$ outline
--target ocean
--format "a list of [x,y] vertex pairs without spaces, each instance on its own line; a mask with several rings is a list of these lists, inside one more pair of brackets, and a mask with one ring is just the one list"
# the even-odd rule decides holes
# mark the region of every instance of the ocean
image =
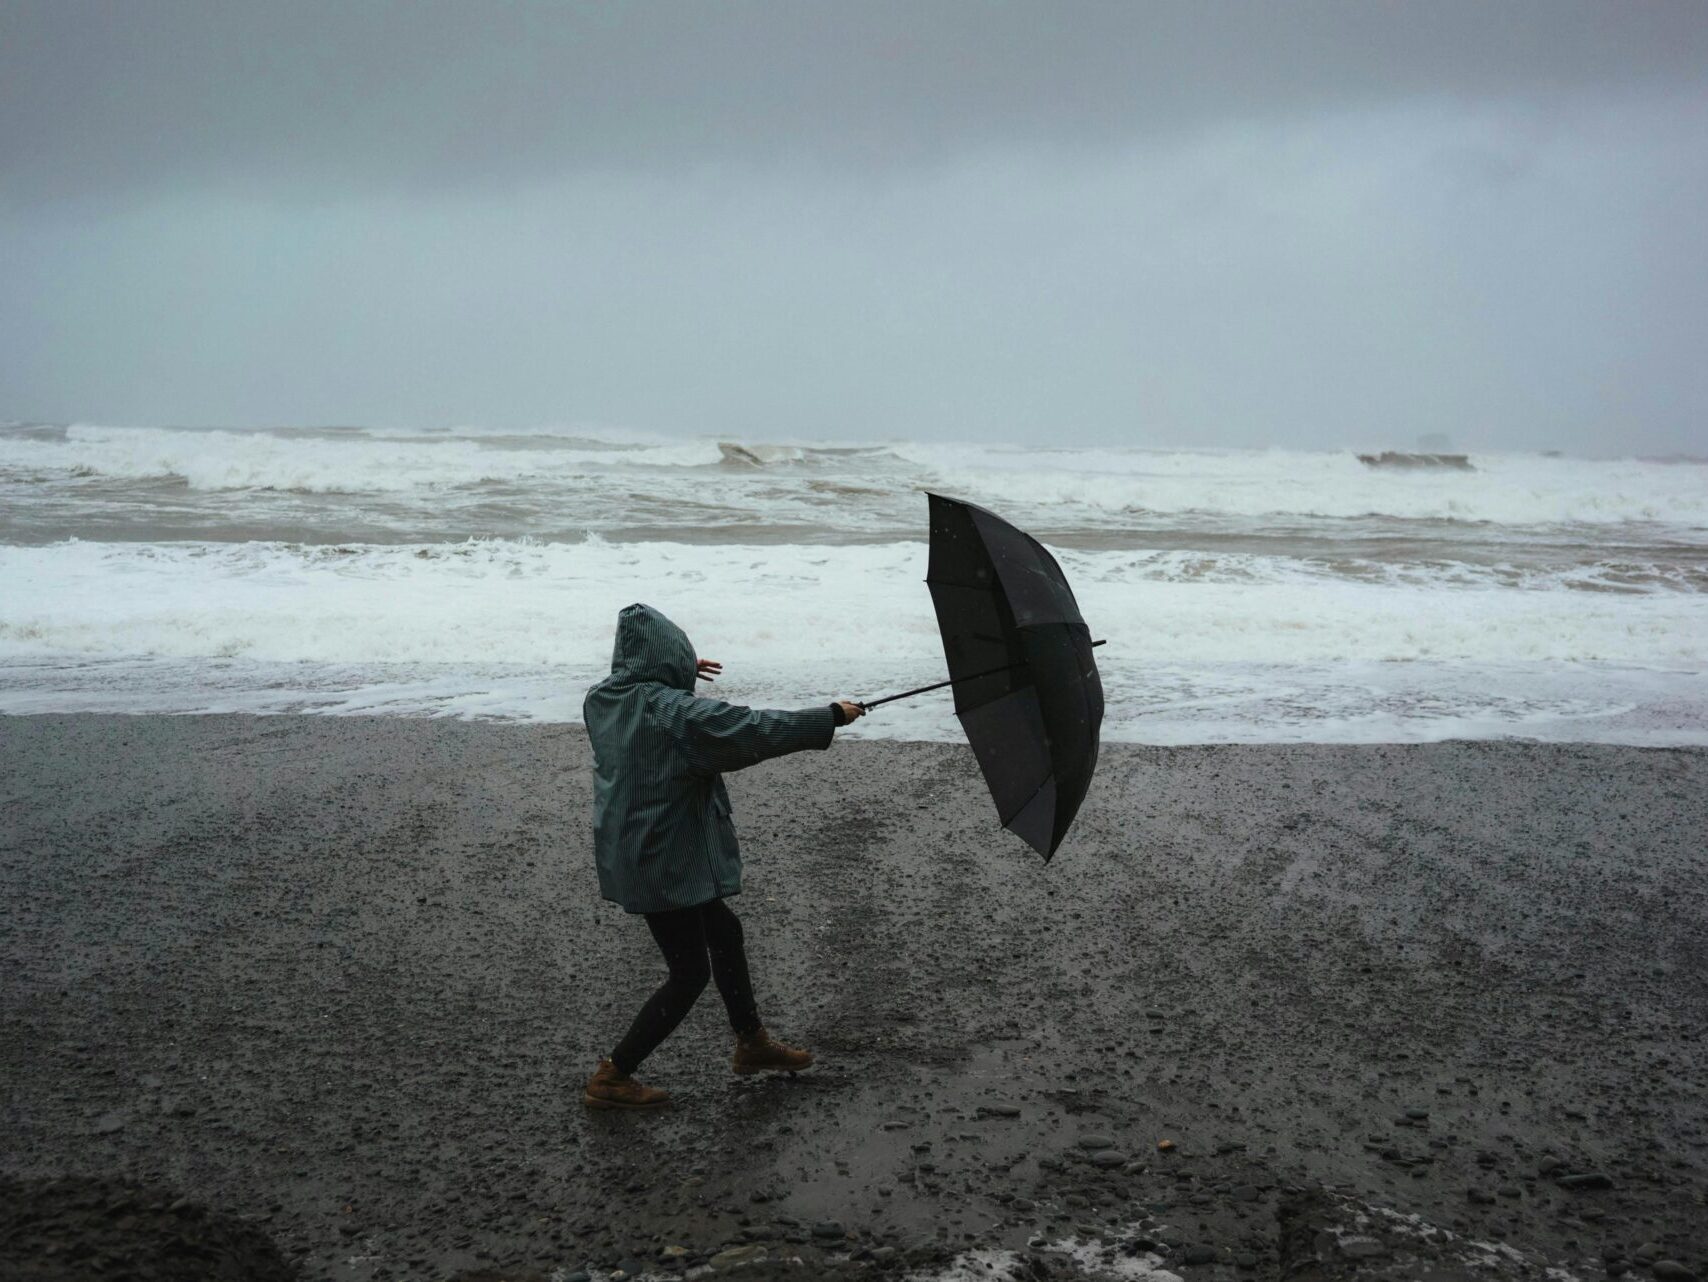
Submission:
[[[672,615],[727,673],[714,692],[728,700],[776,707],[880,696],[945,675],[925,574],[926,491],[975,501],[1031,531],[1058,555],[1095,635],[1107,701],[1105,739],[1149,743],[1390,742],[1502,737],[1657,745],[1708,744],[1708,463],[1473,452],[1469,468],[1373,469],[1349,451],[1017,447],[896,441],[827,443],[668,438],[583,428],[403,430],[319,426],[240,430],[13,424],[0,427],[0,712],[252,712],[578,721],[582,691],[607,670],[616,611],[640,599]],[[945,691],[887,706],[845,732],[870,738],[959,739]]]

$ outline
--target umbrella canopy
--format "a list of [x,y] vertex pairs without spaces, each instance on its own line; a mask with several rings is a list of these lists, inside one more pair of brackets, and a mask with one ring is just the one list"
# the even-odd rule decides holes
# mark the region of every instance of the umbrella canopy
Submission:
[[1048,860],[1061,843],[1089,787],[1096,764],[1104,702],[1089,632],[1056,559],[1035,539],[983,508],[931,493],[929,583],[953,686],[955,708],[1004,824]]

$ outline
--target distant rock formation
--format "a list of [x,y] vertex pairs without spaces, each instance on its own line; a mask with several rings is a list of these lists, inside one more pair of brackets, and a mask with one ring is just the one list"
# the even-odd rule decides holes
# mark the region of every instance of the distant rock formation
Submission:
[[800,447],[756,444],[748,445],[732,442],[719,442],[718,447],[724,463],[746,466],[763,466],[771,463],[797,461],[803,457],[804,452]]
[[1411,469],[1446,469],[1466,471],[1475,471],[1465,454],[1399,452],[1395,451],[1385,451],[1378,454],[1359,453],[1356,457],[1367,466],[1372,467]]

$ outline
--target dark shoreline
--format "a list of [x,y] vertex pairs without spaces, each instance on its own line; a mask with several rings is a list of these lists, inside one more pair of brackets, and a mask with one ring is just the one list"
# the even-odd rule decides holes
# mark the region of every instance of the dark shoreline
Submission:
[[[818,1051],[822,1066],[797,1080],[732,1079],[715,993],[642,1072],[681,1100],[666,1118],[587,1116],[578,1085],[660,973],[644,929],[597,898],[588,852],[586,742],[576,728],[390,719],[47,716],[0,719],[0,950],[7,980],[0,1015],[0,1174],[151,1178],[262,1225],[311,1278],[428,1277],[492,1261],[572,1270],[686,1247],[676,1269],[744,1240],[817,1255],[1004,1246],[1147,1221],[1173,1237],[1172,1271],[1195,1245],[1213,1252],[1189,1277],[1275,1275],[1275,1206],[1288,1187],[1319,1184],[1594,1278],[1647,1242],[1700,1274],[1708,1264],[1708,862],[1708,750],[1519,743],[1159,748],[1110,745],[1077,828],[1050,867],[996,827],[968,751],[951,745],[848,742],[731,777],[749,879],[739,900],[767,1022]],[[1080,1139],[1102,1132],[1123,1160],[1094,1165]],[[1562,1187],[1561,1174],[1606,1173],[1610,1189]],[[849,1237],[811,1233],[833,1219]]]

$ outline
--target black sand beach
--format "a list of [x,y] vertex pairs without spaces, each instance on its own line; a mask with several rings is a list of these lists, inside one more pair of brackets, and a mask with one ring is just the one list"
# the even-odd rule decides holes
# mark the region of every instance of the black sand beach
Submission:
[[[1109,748],[1075,831],[1050,867],[996,826],[969,752],[944,745],[846,742],[730,777],[748,867],[742,913],[767,1024],[818,1051],[820,1067],[795,1079],[735,1079],[715,992],[641,1073],[679,1097],[668,1116],[588,1115],[579,1084],[663,972],[644,927],[598,899],[589,855],[587,744],[575,727],[376,719],[55,716],[0,719],[1,1176],[118,1176],[158,1183],[261,1226],[309,1278],[428,1278],[487,1263],[570,1272],[636,1262],[680,1272],[727,1250],[925,1269],[962,1249],[1123,1240],[1186,1277],[1278,1276],[1277,1206],[1316,1184],[1513,1253],[1487,1252],[1499,1266],[1535,1274],[1548,1263],[1586,1277],[1708,1268],[1708,866],[1708,751],[1499,743],[1356,747]],[[1061,1253],[1039,1252],[1034,1272],[1069,1271]]]

